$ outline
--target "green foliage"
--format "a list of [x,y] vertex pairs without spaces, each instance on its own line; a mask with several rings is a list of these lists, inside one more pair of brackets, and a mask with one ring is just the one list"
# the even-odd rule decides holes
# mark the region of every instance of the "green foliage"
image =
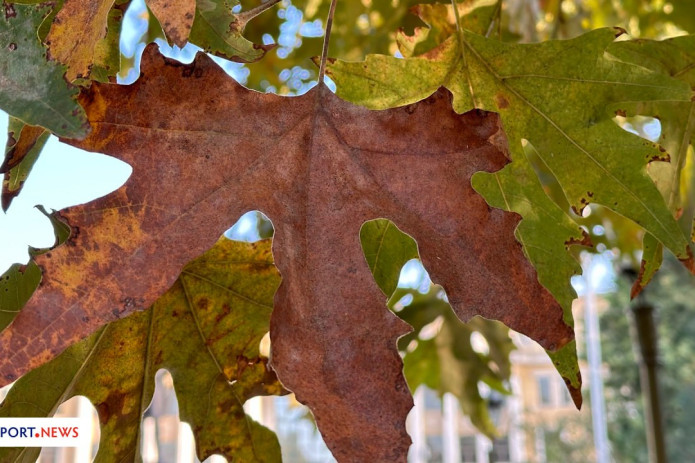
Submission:
[[[452,309],[441,286],[433,285],[424,292],[416,289],[396,288],[402,266],[411,259],[419,258],[416,242],[386,218],[367,221],[360,230],[360,238],[367,262],[376,282],[386,295],[390,295],[389,306],[394,313],[413,327],[413,331],[399,339],[398,346],[404,357],[404,374],[412,392],[423,384],[438,392],[440,396],[451,392],[459,401],[463,411],[480,431],[492,437],[496,432],[489,414],[487,398],[482,396],[479,389],[479,383],[484,383],[496,391],[508,394],[507,385],[511,372],[509,356],[514,347],[509,335],[509,329],[501,323],[476,317],[465,323],[461,322]],[[475,331],[482,336],[488,347],[486,354],[478,352],[473,347],[472,336]]]
[[80,137],[86,135],[86,120],[83,109],[75,100],[79,90],[67,83],[63,77],[67,68],[46,59],[46,49],[39,40],[37,30],[46,16],[51,13],[52,4],[27,5],[15,3],[4,4],[5,14],[0,17],[0,77],[2,83],[0,90],[0,108],[28,124],[42,126],[61,136],[72,137]]
[[15,118],[10,116],[8,126],[8,138],[5,153],[5,161],[0,167],[0,173],[4,174],[2,186],[2,210],[7,210],[12,199],[18,195],[49,136],[49,132],[42,128],[30,126]]
[[242,36],[247,22],[254,17],[272,6],[275,2],[269,2],[260,9],[250,14],[243,14],[236,15],[231,12],[232,7],[238,2],[225,0],[197,0],[196,5],[195,17],[190,34],[190,40],[198,45],[206,51],[218,56],[234,61],[251,62],[261,59],[265,53],[267,47],[256,45]]
[[7,327],[21,310],[34,292],[41,280],[41,272],[38,266],[34,262],[30,262],[28,265],[14,264],[0,276],[0,329]]
[[419,258],[417,245],[414,239],[401,231],[390,220],[378,219],[365,222],[360,230],[360,239],[367,263],[377,284],[385,295],[389,296],[393,294],[397,286],[401,269],[409,260]]
[[[695,203],[686,199],[693,195],[693,184],[687,177],[682,179],[681,174],[684,170],[689,153],[695,140],[695,102],[691,100],[671,100],[664,97],[663,101],[636,101],[629,104],[623,104],[625,114],[629,116],[641,115],[652,116],[659,120],[661,128],[659,143],[670,155],[670,163],[659,162],[650,164],[648,168],[649,174],[664,198],[673,215],[679,218],[681,228],[685,234],[690,234],[695,214]],[[632,62],[638,62],[643,66],[657,73],[675,78],[687,84],[691,89],[695,89],[695,69],[692,64],[695,59],[695,36],[684,36],[660,42],[648,40],[640,40],[614,44],[609,51],[619,58]],[[663,254],[663,247],[652,234],[647,234],[644,239],[643,270],[641,278],[636,284],[638,289],[646,285],[660,266]]]
[[[658,336],[658,346],[660,363],[658,375],[661,391],[667,448],[669,461],[689,461],[695,453],[695,443],[692,438],[695,428],[695,420],[691,412],[695,404],[695,365],[693,361],[695,349],[695,280],[676,260],[670,256],[664,260],[663,268],[641,295],[655,307],[655,320]],[[618,286],[618,291],[609,298],[610,306],[600,317],[603,358],[610,372],[605,379],[606,401],[609,437],[616,462],[647,463],[647,452],[645,439],[644,406],[641,392],[634,339],[629,336],[631,323],[629,310],[628,281],[621,279]]]
[[[460,321],[444,298],[442,287],[434,286],[424,294],[412,289],[398,289],[390,300],[397,315],[412,325],[414,331],[399,339],[399,348],[404,354],[404,373],[411,391],[415,391],[420,385],[425,385],[442,396],[446,393],[452,393],[459,401],[462,410],[480,431],[492,438],[497,432],[489,414],[489,398],[481,396],[478,383],[484,383],[498,392],[510,394],[507,383],[511,372],[509,353],[515,348],[509,336],[509,329],[501,323],[477,317],[466,323]],[[488,352],[479,352],[474,349],[472,339],[473,333],[478,333],[487,342]],[[401,308],[398,304],[408,294],[413,301]],[[430,337],[425,329],[429,324],[430,329],[439,325],[435,335]]]

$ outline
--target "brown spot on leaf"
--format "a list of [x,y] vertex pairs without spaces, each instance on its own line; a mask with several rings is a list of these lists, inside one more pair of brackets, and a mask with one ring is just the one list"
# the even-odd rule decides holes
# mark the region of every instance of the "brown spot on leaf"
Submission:
[[108,397],[102,402],[96,405],[101,425],[106,424],[113,413],[121,416],[126,395],[116,389],[110,391]]
[[623,117],[627,117],[627,113],[626,111],[622,109],[619,109],[615,111],[615,115],[618,116]]
[[644,277],[644,274],[646,270],[646,261],[642,260],[640,265],[640,269],[638,273],[637,277],[633,284],[631,288],[630,294],[630,298],[633,299],[641,293],[645,286],[643,281]]
[[17,15],[16,11],[12,3],[4,3],[5,13],[6,20],[16,17]]
[[496,103],[499,109],[505,109],[509,107],[509,103],[505,96],[501,94],[497,94],[495,97]]
[[564,243],[566,247],[572,246],[573,245],[577,245],[589,247],[593,247],[593,244],[588,233],[584,230],[582,230],[582,238],[578,239],[573,237],[568,240]]

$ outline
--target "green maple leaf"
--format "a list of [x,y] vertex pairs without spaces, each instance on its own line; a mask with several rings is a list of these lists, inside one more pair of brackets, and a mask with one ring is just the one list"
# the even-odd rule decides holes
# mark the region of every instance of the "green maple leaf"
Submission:
[[276,45],[258,45],[248,40],[242,35],[248,22],[278,2],[271,0],[255,8],[236,14],[232,14],[232,8],[240,3],[234,0],[197,0],[194,19],[189,38],[191,42],[199,46],[205,51],[230,60],[240,62],[252,62],[260,60],[268,50],[272,49]]
[[[222,238],[212,249],[186,266],[173,286],[149,309],[108,324],[86,339],[70,347],[52,361],[28,373],[17,381],[0,407],[0,417],[30,417],[51,416],[62,402],[76,395],[84,395],[96,406],[101,426],[101,443],[95,461],[140,461],[139,440],[142,415],[153,397],[155,373],[161,368],[167,368],[173,376],[182,420],[190,423],[196,438],[197,455],[202,460],[214,453],[222,454],[231,461],[260,462],[280,462],[280,447],[274,434],[245,415],[243,405],[246,400],[257,395],[281,394],[285,392],[259,350],[260,339],[268,332],[274,293],[281,280],[272,260],[269,240],[253,243],[241,243]],[[0,461],[35,461],[40,449],[0,448]]]
[[[670,163],[657,162],[648,165],[648,172],[664,198],[672,214],[679,216],[682,230],[687,233],[691,231],[695,212],[695,204],[692,200],[693,190],[692,180],[681,176],[686,165],[689,149],[695,145],[695,102],[692,98],[680,99],[663,98],[662,100],[630,102],[615,105],[613,110],[627,116],[636,115],[646,115],[655,117],[660,120],[661,128],[659,144],[665,148],[670,155]],[[657,73],[677,79],[695,90],[695,36],[684,36],[664,41],[638,40],[627,42],[619,42],[610,46],[609,51],[620,59],[636,63]],[[631,291],[634,297],[649,282],[661,265],[663,254],[663,245],[652,233],[644,236],[642,263],[639,276]],[[692,261],[685,264],[692,266]]]

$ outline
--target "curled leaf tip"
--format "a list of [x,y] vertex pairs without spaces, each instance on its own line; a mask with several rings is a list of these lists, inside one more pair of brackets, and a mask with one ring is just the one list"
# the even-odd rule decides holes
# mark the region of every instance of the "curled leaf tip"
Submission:
[[629,33],[623,28],[619,26],[616,26],[612,28],[616,31],[615,33],[615,37],[617,38],[623,35],[625,35]]

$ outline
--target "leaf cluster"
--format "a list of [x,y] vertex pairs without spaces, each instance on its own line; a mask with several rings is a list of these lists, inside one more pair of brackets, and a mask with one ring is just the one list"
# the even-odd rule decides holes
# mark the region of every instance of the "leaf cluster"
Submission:
[[[335,457],[347,461],[397,461],[408,452],[404,418],[413,402],[408,391],[423,385],[454,394],[482,432],[495,434],[478,383],[506,392],[511,345],[507,328],[492,318],[534,338],[546,349],[579,407],[581,384],[572,325],[570,277],[578,273],[577,248],[609,246],[626,258],[641,260],[640,277],[631,291],[636,296],[656,274],[666,248],[693,271],[693,144],[695,129],[695,42],[689,34],[661,41],[625,37],[625,31],[659,38],[692,30],[690,2],[626,1],[617,8],[585,2],[547,1],[530,16],[516,15],[519,2],[482,0],[441,3],[363,1],[334,3],[326,73],[335,85],[337,97],[322,83],[302,96],[289,99],[252,92],[236,84],[209,57],[242,64],[248,87],[294,95],[308,90],[321,49],[321,29],[332,8],[328,0],[250,4],[233,0],[147,0],[145,42],[158,38],[165,54],[189,43],[201,50],[190,65],[170,60],[150,44],[143,53],[140,78],[129,87],[116,83],[138,59],[121,55],[119,44],[129,2],[119,0],[39,2],[5,2],[0,24],[0,107],[11,115],[8,144],[2,166],[4,210],[19,193],[50,133],[75,146],[116,156],[134,166],[133,178],[107,198],[49,215],[56,229],[55,249],[34,252],[30,264],[13,266],[0,279],[0,382],[18,381],[0,409],[3,416],[49,415],[72,394],[88,395],[101,415],[102,440],[119,435],[119,445],[102,446],[98,459],[136,459],[140,420],[150,398],[155,370],[167,367],[173,374],[184,418],[194,427],[200,459],[216,452],[241,461],[278,461],[280,452],[273,434],[244,415],[242,402],[255,395],[293,393],[310,408]],[[227,219],[257,207],[275,223],[272,258],[269,240],[248,246],[221,239]],[[397,287],[401,266],[419,257],[438,284],[423,292]],[[661,131],[652,141],[632,134],[657,120]],[[272,362],[257,349],[262,336],[270,330]],[[485,355],[472,348],[472,333],[485,337],[490,349]],[[60,387],[46,391],[44,378],[58,374]],[[191,405],[206,390],[208,407]]]

